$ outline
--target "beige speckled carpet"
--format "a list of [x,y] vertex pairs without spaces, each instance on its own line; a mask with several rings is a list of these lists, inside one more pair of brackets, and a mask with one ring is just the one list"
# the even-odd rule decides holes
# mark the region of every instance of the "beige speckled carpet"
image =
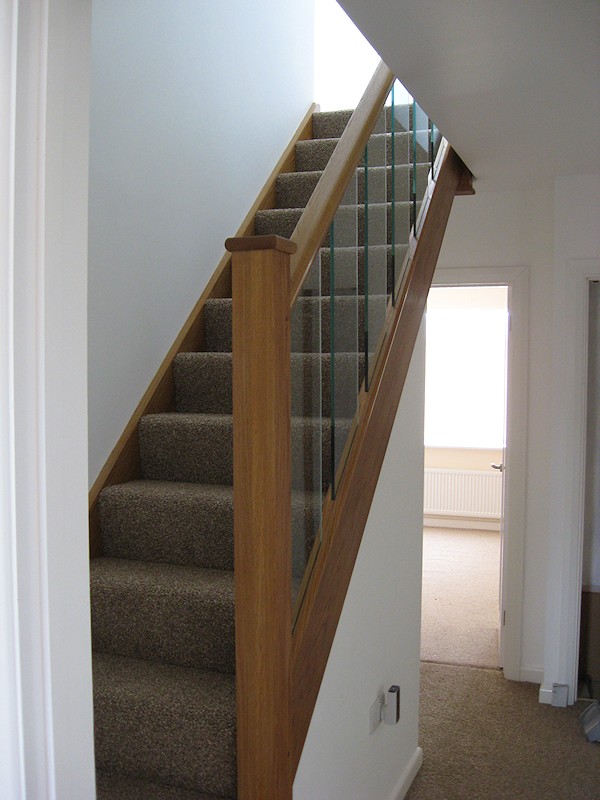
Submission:
[[421,659],[427,661],[497,668],[499,663],[498,645],[500,533],[488,531],[424,528]]
[[423,662],[421,674],[421,707],[419,743],[425,752],[423,765],[405,800],[597,800],[600,796],[600,743],[588,743],[577,717],[586,706],[585,701],[569,708],[556,708],[538,703],[538,687],[531,684],[510,682],[504,679],[500,671]]

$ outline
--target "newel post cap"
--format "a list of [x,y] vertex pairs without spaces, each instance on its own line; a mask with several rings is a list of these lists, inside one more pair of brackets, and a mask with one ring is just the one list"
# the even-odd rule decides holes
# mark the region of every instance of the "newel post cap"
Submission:
[[276,235],[262,235],[260,236],[252,236],[228,238],[225,242],[226,250],[230,252],[238,252],[258,250],[273,250],[290,254],[294,254],[297,249],[297,244],[286,238]]

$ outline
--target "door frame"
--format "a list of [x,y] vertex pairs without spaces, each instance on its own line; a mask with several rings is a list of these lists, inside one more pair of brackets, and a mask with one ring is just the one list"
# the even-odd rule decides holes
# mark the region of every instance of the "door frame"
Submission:
[[544,678],[539,693],[540,703],[552,703],[554,684],[566,684],[568,688],[568,704],[575,703],[577,691],[584,525],[587,391],[587,358],[589,315],[589,280],[600,280],[600,259],[569,259],[565,272],[557,277],[555,291],[553,350],[554,370],[552,395],[554,427],[552,459],[552,490],[549,523],[549,557],[546,593],[546,636],[544,656]]
[[432,287],[470,286],[508,286],[509,332],[507,354],[506,458],[504,510],[504,525],[501,564],[501,620],[503,624],[500,636],[500,662],[506,679],[521,681],[531,679],[521,668],[524,589],[523,585],[525,548],[527,441],[527,399],[528,310],[529,276],[526,266],[486,267],[440,268],[435,272]]
[[11,0],[2,6],[0,102],[0,289],[0,523],[0,707],[0,758],[3,787],[13,799],[95,798],[87,514],[87,228],[91,0]]

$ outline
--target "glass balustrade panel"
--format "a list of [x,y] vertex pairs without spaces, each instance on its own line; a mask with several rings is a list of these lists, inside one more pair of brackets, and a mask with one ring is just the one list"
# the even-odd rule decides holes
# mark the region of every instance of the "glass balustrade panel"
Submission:
[[328,347],[329,381],[324,380],[323,405],[325,414],[329,414],[329,457],[324,464],[324,488],[331,486],[332,499],[335,496],[354,428],[354,419],[357,409],[362,360],[359,354],[359,250],[358,245],[359,223],[358,169],[349,184],[331,226],[328,256],[328,300],[324,308],[324,348]]
[[292,488],[291,507],[292,529],[292,602],[299,600],[321,540],[323,464],[323,421],[322,398],[323,389],[321,259],[320,253],[312,265],[291,313],[291,386]]
[[429,118],[416,102],[413,105],[413,123],[412,127],[413,137],[412,141],[413,151],[412,167],[413,171],[412,177],[413,191],[413,220],[418,220],[423,200],[427,189],[430,166],[430,133]]
[[388,132],[389,111],[385,107],[379,116],[365,151],[363,172],[362,213],[360,236],[364,254],[364,300],[361,304],[363,313],[365,373],[367,391],[375,365],[376,357],[385,324],[389,288],[391,284],[392,255],[391,250],[391,204],[388,192],[388,165],[390,161],[392,137]]
[[390,196],[392,205],[391,214],[392,284],[390,291],[394,293],[393,297],[394,301],[406,267],[411,218],[412,176],[412,135],[411,131],[412,107],[412,100],[400,82],[396,81],[392,89],[390,107],[391,158],[390,179],[391,183]]
[[442,142],[443,137],[438,127],[431,120],[431,129],[432,159],[432,164],[435,165],[440,147]]

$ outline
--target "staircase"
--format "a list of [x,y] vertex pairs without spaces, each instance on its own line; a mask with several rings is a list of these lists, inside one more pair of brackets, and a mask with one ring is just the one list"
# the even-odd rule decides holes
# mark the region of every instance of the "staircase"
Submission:
[[[216,800],[236,797],[236,754],[233,544],[231,298],[208,299],[205,308],[205,351],[179,354],[174,360],[175,411],[145,415],[138,426],[141,479],[106,487],[99,498],[102,554],[91,561],[91,585],[96,759],[99,800]],[[352,112],[315,113],[312,139],[296,144],[296,171],[278,177],[275,208],[257,212],[254,233],[290,237]],[[322,486],[312,485],[308,494],[292,486],[293,572],[297,589],[316,530],[304,522],[314,516],[311,496],[326,492],[331,482],[330,425],[306,416],[302,397],[292,397],[292,451],[315,425],[322,425],[323,469]],[[322,298],[299,297],[297,314],[316,301],[323,307],[323,351],[329,347],[329,250],[322,249]],[[302,341],[292,339],[292,374],[307,369],[315,358],[323,359],[323,376],[328,376],[329,354],[308,352]],[[360,207],[364,186],[364,170],[359,171],[359,247],[363,244],[364,228]],[[349,432],[353,409],[342,406],[340,430]],[[329,382],[323,384],[323,420],[330,411]],[[388,294],[392,287],[393,265],[391,247],[387,246]],[[337,324],[343,329],[344,297],[336,299]],[[395,133],[398,151],[405,149],[406,132]],[[381,133],[379,143],[389,149],[392,136]],[[364,246],[359,255],[359,275],[364,274]],[[408,227],[405,243],[396,246],[396,262],[408,240]],[[403,173],[410,169],[408,163],[395,167]],[[364,313],[364,302],[359,300],[359,317]]]

